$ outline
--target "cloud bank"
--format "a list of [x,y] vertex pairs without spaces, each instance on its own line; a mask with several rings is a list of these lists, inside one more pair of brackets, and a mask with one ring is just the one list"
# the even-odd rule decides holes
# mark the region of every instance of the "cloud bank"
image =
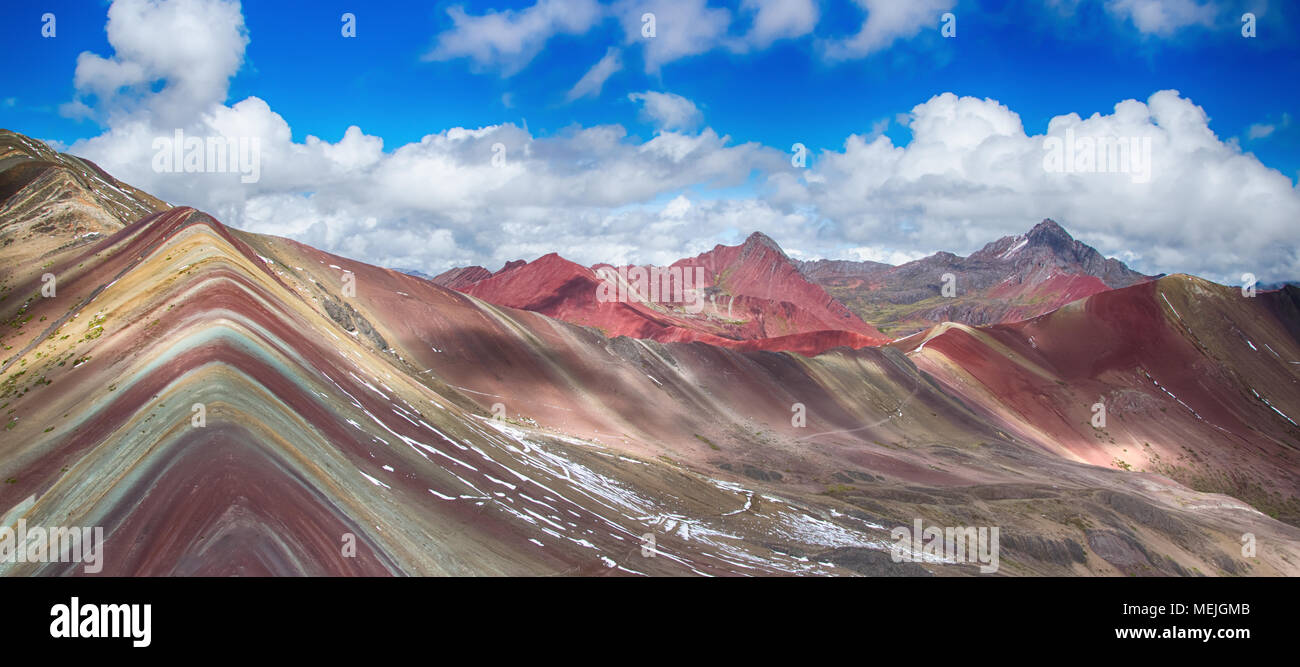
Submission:
[[[966,253],[999,236],[1023,232],[1043,217],[1052,217],[1081,239],[1145,272],[1190,272],[1234,283],[1247,271],[1266,279],[1300,276],[1293,222],[1300,218],[1300,195],[1288,178],[1209,130],[1207,112],[1174,90],[1156,91],[1147,100],[1119,100],[1111,113],[1084,118],[1068,111],[1052,119],[1045,135],[1028,135],[1017,113],[997,101],[942,93],[913,106],[902,119],[912,138],[900,146],[878,131],[848,136],[840,149],[810,155],[805,168],[795,167],[786,148],[736,142],[712,127],[694,102],[668,92],[649,91],[633,96],[658,128],[653,137],[633,137],[620,125],[578,126],[544,137],[512,124],[440,129],[410,144],[392,146],[352,125],[336,143],[312,136],[294,142],[288,121],[257,96],[228,104],[228,82],[241,65],[248,38],[237,3],[226,0],[190,0],[162,6],[143,0],[116,0],[109,13],[110,55],[81,54],[74,81],[78,97],[107,127],[102,134],[69,147],[120,177],[175,204],[193,204],[243,229],[285,236],[367,262],[435,271],[475,262],[495,269],[507,260],[557,251],[578,262],[668,262],[761,229],[797,256],[883,259],[896,262],[943,249]],[[155,137],[170,137],[176,128],[192,136],[256,137],[261,145],[261,179],[247,185],[234,174],[156,173],[151,167]],[[1131,139],[1150,142],[1149,180],[1136,183],[1131,174],[1094,168],[1062,172],[1045,168],[1045,138]],[[474,54],[525,54],[556,21],[553,11],[528,18],[524,11],[493,20],[535,26],[495,36]],[[201,50],[180,29],[191,21],[206,26]],[[765,3],[745,3],[760,16]]]

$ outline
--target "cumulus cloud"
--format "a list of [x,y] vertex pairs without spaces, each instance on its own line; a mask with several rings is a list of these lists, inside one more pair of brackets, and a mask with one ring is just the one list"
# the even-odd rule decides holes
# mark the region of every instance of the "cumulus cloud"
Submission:
[[423,56],[427,60],[440,61],[467,57],[481,67],[499,67],[507,74],[515,72],[531,61],[550,38],[559,34],[583,35],[605,17],[605,10],[594,0],[539,0],[536,4],[521,10],[489,11],[481,15],[469,15],[460,4],[446,9],[454,26],[438,36],[435,46]]
[[621,52],[616,47],[610,47],[602,58],[588,70],[566,95],[568,102],[587,96],[598,97],[606,80],[613,74],[622,69]]
[[[98,107],[113,112],[122,110],[123,105],[138,105],[145,108],[162,122],[174,124],[226,99],[229,79],[242,64],[245,48],[249,41],[239,2],[235,0],[177,0],[167,3],[158,3],[147,0],[118,0],[109,7],[106,32],[115,54],[108,59],[86,51],[78,57],[74,80],[79,103],[66,108],[75,112],[89,109],[80,99],[90,95],[98,99]],[[160,82],[162,87],[153,93],[150,88]]]
[[[649,91],[633,96],[659,129],[648,140],[633,137],[620,125],[596,125],[540,136],[513,124],[436,130],[415,142],[391,147],[354,125],[335,142],[313,136],[295,141],[288,121],[257,96],[230,104],[223,98],[240,58],[193,77],[145,54],[135,34],[109,31],[113,55],[93,61],[131,80],[163,81],[163,86],[135,85],[86,99],[108,126],[102,135],[69,146],[121,178],[176,204],[195,205],[238,227],[289,237],[367,262],[436,271],[473,262],[495,268],[508,260],[556,251],[577,262],[665,263],[762,230],[777,239],[792,256],[902,260],[939,250],[967,253],[1002,235],[1021,233],[1043,217],[1052,217],[1081,239],[1148,272],[1192,272],[1225,282],[1248,271],[1266,279],[1300,276],[1293,222],[1300,217],[1300,196],[1290,179],[1211,132],[1205,111],[1175,91],[1158,91],[1144,101],[1122,100],[1107,114],[1056,116],[1043,135],[1029,135],[1016,112],[995,100],[940,94],[915,106],[900,119],[911,132],[911,140],[899,146],[878,130],[849,136],[839,150],[824,151],[804,169],[793,168],[784,149],[737,142],[701,123],[696,105],[674,94]],[[243,184],[236,173],[155,173],[153,141],[178,129],[195,135],[259,139],[262,178]],[[1149,178],[1103,168],[1049,169],[1046,139],[1079,144],[1108,138],[1150,141]],[[199,16],[224,16],[226,24],[207,26],[229,52],[243,53],[243,22],[223,0],[188,0]],[[176,25],[148,3],[117,0],[156,25]],[[158,29],[154,41],[185,41],[190,34]],[[175,44],[154,44],[152,54],[184,52]]]
[[913,0],[906,2],[898,2],[894,0],[854,0],[866,13],[865,19],[857,33],[845,39],[826,42],[823,46],[825,55],[829,60],[843,60],[864,57],[888,48],[897,40],[915,36],[924,28],[938,29],[940,16],[955,5],[956,0]]
[[[1045,135],[1027,135],[1017,114],[994,100],[943,94],[915,107],[910,114],[911,143],[896,147],[887,136],[849,136],[842,151],[825,152],[807,177],[778,191],[785,206],[810,205],[835,224],[844,240],[866,244],[891,238],[893,250],[940,249],[968,252],[1001,235],[1020,233],[1035,220],[1050,216],[1108,255],[1128,254],[1140,269],[1195,272],[1222,280],[1235,279],[1246,270],[1260,275],[1297,275],[1300,261],[1289,230],[1300,211],[1300,194],[1287,177],[1213,134],[1205,111],[1172,89],[1153,94],[1145,103],[1129,99],[1116,104],[1112,114],[1081,118],[1074,112],[1052,118]],[[1071,139],[1080,156],[1087,141],[1122,139],[1150,145],[1150,169],[1145,180],[1125,168],[1139,165],[1099,158],[1072,173],[1051,167],[1047,138]]]
[[640,93],[633,93],[628,96],[630,100],[642,103],[642,115],[659,129],[690,129],[695,127],[702,121],[702,115],[692,101],[676,94],[651,91]]
[[[331,251],[383,265],[439,270],[470,261],[491,264],[561,248],[579,262],[626,258],[643,245],[635,240],[642,227],[662,219],[654,203],[688,188],[727,188],[743,184],[755,169],[778,169],[785,158],[781,152],[755,144],[736,144],[712,130],[678,131],[693,116],[694,104],[673,95],[655,106],[662,128],[651,140],[635,140],[619,125],[582,127],[540,138],[513,124],[440,130],[410,144],[386,148],[382,140],[353,125],[335,143],[310,135],[295,142],[289,122],[257,96],[233,104],[211,103],[181,124],[160,123],[153,110],[162,101],[142,93],[131,113],[114,114],[104,134],[75,144],[69,150],[95,160],[116,175],[175,204],[195,205],[243,229],[291,237]],[[177,128],[188,136],[258,140],[261,178],[244,184],[236,173],[155,172],[155,140],[170,138]],[[665,219],[686,214],[680,201]],[[592,241],[604,231],[611,235],[608,242]]]

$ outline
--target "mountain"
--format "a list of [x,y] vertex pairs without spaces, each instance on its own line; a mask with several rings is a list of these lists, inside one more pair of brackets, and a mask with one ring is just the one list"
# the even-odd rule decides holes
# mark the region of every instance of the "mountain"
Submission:
[[57,153],[41,142],[7,130],[0,130],[0,201],[4,202],[4,214],[0,221],[0,244],[9,259],[16,262],[39,262],[39,258],[67,247],[89,244],[139,216],[168,209],[167,204],[110,176],[92,162],[79,157]]
[[[729,317],[737,313],[730,305],[733,300],[746,305],[739,313],[746,314],[761,327],[754,337],[770,337],[822,330],[846,331],[883,339],[879,332],[856,316],[818,285],[806,279],[795,262],[789,258],[772,238],[755,231],[739,246],[719,246],[694,258],[680,260],[671,266],[686,269],[703,268],[707,283],[727,301]],[[773,305],[790,304],[795,307],[777,311]],[[723,307],[714,300],[717,313]]]
[[[1151,471],[1200,491],[1235,497],[1290,524],[1300,524],[1300,474],[1293,462],[1300,444],[1300,389],[1300,289],[1292,287],[1247,299],[1236,289],[1182,274],[1093,295],[1032,320],[981,328],[947,324],[893,343],[945,388],[977,410],[1001,414],[1007,428],[1038,441],[1061,456],[1097,465]],[[1105,424],[1099,428],[1093,423],[1099,403],[1105,406]],[[1247,441],[1255,451],[1243,458],[1240,447]]]
[[[1245,297],[1237,290],[1180,274],[1099,293],[1028,321],[980,327],[949,323],[877,348],[837,347],[812,356],[762,349],[770,338],[714,344],[613,337],[529,310],[499,305],[409,275],[339,257],[287,239],[238,231],[191,207],[166,208],[117,221],[111,204],[91,196],[68,208],[60,225],[0,247],[0,417],[0,525],[104,527],[104,575],[903,575],[978,576],[976,564],[892,559],[897,526],[996,526],[1001,531],[999,575],[1300,575],[1300,529],[1295,513],[1300,371],[1300,293],[1292,288]],[[0,230],[29,229],[33,212],[56,211],[64,202],[34,180],[0,200]],[[0,561],[0,575],[82,574],[76,564]],[[493,275],[502,280],[539,262],[560,286],[584,273],[552,256]],[[720,289],[765,289],[744,264],[717,272]],[[93,168],[67,157],[70,181],[93,180]],[[64,241],[98,220],[107,233],[70,244]],[[1253,559],[1240,555],[1243,532],[1265,545]],[[1108,409],[1104,428],[1088,425],[1097,401]],[[0,162],[0,177],[33,159],[31,155]],[[41,294],[45,273],[57,276],[57,294]]]
[[492,275],[480,267],[457,268],[440,275],[434,281],[497,305],[530,310],[572,323],[594,327],[611,337],[623,335],[666,342],[700,341],[743,349],[780,349],[819,353],[829,344],[877,345],[889,339],[851,313],[819,286],[807,280],[771,238],[756,232],[739,246],[719,246],[696,257],[676,262],[667,269],[690,280],[689,288],[677,295],[664,288],[665,297],[657,299],[647,291],[644,298],[608,299],[600,297],[604,276],[632,270],[659,271],[659,267],[584,267],[552,253],[528,263],[511,263]]
[[802,274],[817,284],[826,285],[854,279],[864,279],[892,269],[892,265],[870,261],[834,260],[818,259],[820,260],[800,261],[796,264]]
[[1011,275],[1027,280],[1042,273],[1088,275],[1099,279],[1109,288],[1123,287],[1148,280],[1149,277],[1129,269],[1119,260],[1105,258],[1094,249],[1072,238],[1067,231],[1051,219],[1045,219],[1023,236],[1006,237],[988,245],[967,258],[967,265],[1012,266]]
[[[1152,279],[1129,269],[1119,260],[1103,258],[1096,250],[1072,238],[1061,226],[1048,218],[1024,235],[1005,237],[964,258],[945,251],[895,267],[869,262],[807,262],[800,265],[801,270],[868,322],[895,336],[906,335],[944,321],[981,325],[1021,320],[1043,314],[1082,297]],[[951,274],[955,295],[950,297],[942,294],[945,274]]]
[[[602,304],[595,297],[603,264],[589,269],[551,255],[531,263],[513,262],[494,274],[481,267],[452,268],[434,281],[500,305],[532,310],[578,324],[598,327],[609,336],[626,335],[663,341],[697,340],[718,344],[739,341],[767,340],[762,346],[747,342],[742,347],[821,353],[829,340],[873,345],[947,321],[981,325],[1029,319],[1090,295],[1152,279],[1074,239],[1059,225],[1048,218],[1023,235],[1003,237],[965,258],[944,251],[897,267],[871,261],[828,260],[798,261],[790,259],[773,239],[757,231],[736,247],[719,245],[704,254],[672,263],[672,269],[702,269],[707,303],[702,317],[690,317],[678,303]],[[943,296],[944,276],[951,274],[954,296]],[[848,332],[863,337],[849,339],[831,332]],[[523,273],[510,273],[523,265]]]
[[469,266],[450,269],[434,277],[426,278],[437,284],[453,289],[465,287],[491,276],[491,272],[479,266]]

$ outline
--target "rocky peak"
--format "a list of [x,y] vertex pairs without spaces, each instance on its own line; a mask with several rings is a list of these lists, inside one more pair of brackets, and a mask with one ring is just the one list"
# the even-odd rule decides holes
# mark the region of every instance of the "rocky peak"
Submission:
[[742,245],[742,257],[748,256],[757,253],[762,253],[764,250],[776,252],[781,258],[789,259],[776,241],[761,232],[755,231],[746,239]]
[[1076,240],[1064,229],[1051,219],[1045,219],[1030,230],[1026,237],[1029,247],[1038,248],[1046,248],[1059,258],[1074,262],[1083,261],[1098,253],[1089,246]]

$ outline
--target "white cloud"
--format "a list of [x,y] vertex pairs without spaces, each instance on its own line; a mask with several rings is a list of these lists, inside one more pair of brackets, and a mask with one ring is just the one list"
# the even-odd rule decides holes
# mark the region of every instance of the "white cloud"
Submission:
[[[719,49],[740,53],[766,49],[778,40],[799,38],[811,34],[819,19],[820,13],[815,0],[742,0],[739,9],[740,17],[747,19],[748,27],[742,34],[731,32],[742,30],[733,19],[738,18],[726,7],[710,7],[705,0],[657,0],[647,3],[636,0],[621,0],[613,6],[613,13],[623,25],[627,43],[641,45],[646,71],[654,75],[669,62]],[[643,16],[648,12],[655,16],[655,37],[649,38],[643,35]]]
[[1214,1],[1182,0],[1107,0],[1106,11],[1120,18],[1130,20],[1141,33],[1167,36],[1183,28],[1195,25],[1211,26],[1219,10]]
[[1248,128],[1247,135],[1249,139],[1258,139],[1270,136],[1277,128],[1271,124],[1258,124],[1253,124]]
[[[705,0],[656,0],[647,4],[636,0],[624,0],[615,6],[615,14],[623,24],[627,43],[642,44],[646,72],[658,73],[663,65],[678,59],[707,52],[722,45],[732,20],[730,11],[724,8],[709,8]],[[642,15],[648,12],[655,15],[655,35],[652,39],[642,35]]]
[[[177,0],[162,4],[144,0],[116,0],[108,10],[107,36],[115,54],[108,59],[85,51],[78,58],[74,82],[79,98],[64,109],[74,114],[87,108],[79,102],[83,96],[94,95],[99,101],[98,108],[118,113],[124,104],[143,102],[162,124],[177,124],[210,106],[225,100],[230,79],[241,65],[248,38],[238,0]],[[157,92],[148,92],[148,88],[159,81],[164,83]],[[123,89],[131,89],[128,95],[122,95]]]
[[924,257],[927,253],[916,251],[907,252],[868,246],[863,246],[847,249],[844,254],[846,258],[858,261],[868,261],[896,265],[906,263]]
[[[637,207],[692,187],[730,188],[744,183],[753,169],[777,169],[785,159],[780,152],[754,144],[735,145],[709,128],[691,134],[664,130],[648,141],[632,141],[621,126],[594,126],[540,138],[513,124],[447,129],[385,152],[382,140],[351,126],[336,143],[311,136],[295,143],[288,122],[258,98],[249,98],[232,106],[216,105],[183,129],[191,136],[257,137],[261,147],[260,181],[243,185],[235,174],[154,173],[152,141],[173,131],[153,126],[144,112],[119,121],[103,135],[74,144],[69,150],[96,161],[118,177],[176,204],[192,204],[239,228],[294,238],[321,248],[385,266],[418,267],[433,271],[470,260],[498,266],[508,259],[560,250],[575,260],[590,263],[609,258],[598,253],[615,248],[618,253],[654,252],[636,241],[644,226],[659,220],[659,213]],[[505,146],[504,165],[493,165],[494,144]],[[681,201],[664,209],[665,216],[687,215]],[[664,237],[663,245],[678,247],[685,233]]]
[[[504,75],[513,75],[529,63],[550,39],[558,34],[582,35],[590,31],[612,16],[622,26],[627,46],[640,46],[646,73],[658,74],[665,64],[720,48],[739,54],[767,48],[777,41],[811,35],[821,16],[817,0],[741,0],[736,14],[726,7],[710,6],[708,0],[616,0],[605,7],[594,0],[541,0],[520,10],[488,11],[481,15],[470,15],[459,5],[447,9],[454,25],[437,36],[435,45],[422,57],[440,61],[467,58],[481,68],[499,68]],[[957,0],[854,0],[871,11],[859,35],[848,41],[833,43],[828,50],[837,59],[852,58],[883,49],[900,36],[912,36],[924,25],[937,22],[939,13],[927,14],[929,7],[950,7]],[[587,76],[591,81],[570,91],[571,99],[581,97],[619,68],[604,58]],[[649,38],[643,34],[645,14],[654,15],[655,35]]]
[[679,219],[684,217],[691,209],[691,201],[684,195],[678,195],[665,206],[662,211],[662,216],[665,218]]
[[1289,113],[1282,113],[1279,120],[1275,122],[1262,123],[1257,123],[1253,124],[1247,128],[1247,138],[1250,140],[1262,139],[1270,136],[1280,129],[1285,129],[1289,127],[1291,123],[1291,117]]
[[78,99],[61,104],[58,108],[60,115],[75,120],[82,120],[94,118],[95,113],[93,109],[82,101]]
[[469,15],[459,4],[446,9],[453,22],[452,28],[438,35],[435,46],[423,57],[427,60],[441,61],[467,57],[481,67],[500,67],[507,75],[516,72],[531,61],[551,37],[560,34],[580,35],[590,30],[605,16],[605,9],[593,0],[540,0],[535,4],[522,10],[489,11],[481,15]]
[[1048,136],[1063,138],[1067,130],[1078,138],[1150,138],[1152,163],[1150,182],[1136,182],[1129,173],[1053,173],[1044,168],[1044,135],[1027,136],[1017,114],[995,101],[941,94],[911,110],[912,142],[897,147],[884,135],[871,140],[855,135],[847,139],[843,151],[823,153],[811,173],[794,183],[790,176],[776,178],[771,201],[786,208],[811,207],[834,224],[846,242],[905,251],[946,249],[966,253],[999,236],[1023,232],[1034,221],[1049,216],[1108,255],[1142,252],[1141,270],[1195,272],[1221,281],[1248,271],[1261,275],[1300,275],[1300,259],[1291,229],[1300,212],[1300,194],[1287,177],[1213,135],[1205,111],[1174,91],[1159,91],[1144,103],[1129,99],[1116,104],[1112,114],[1081,118],[1073,113],[1055,117],[1049,123]]
[[941,15],[955,6],[956,0],[911,0],[904,2],[893,0],[854,0],[866,13],[866,17],[859,31],[849,38],[823,43],[825,57],[832,61],[861,58],[886,49],[897,40],[913,37],[926,27],[938,31]]
[[642,112],[644,117],[660,129],[690,129],[695,127],[702,121],[702,115],[693,102],[677,94],[651,91],[629,94],[628,99],[643,104]]
[[621,52],[616,47],[610,47],[602,58],[588,70],[566,95],[566,100],[571,101],[588,96],[598,97],[606,80],[613,74],[622,69]]
[[761,49],[767,48],[775,41],[782,39],[797,38],[811,33],[819,20],[819,11],[816,3],[812,0],[744,0],[741,4],[742,10],[753,14],[752,24],[744,39],[745,46]]

